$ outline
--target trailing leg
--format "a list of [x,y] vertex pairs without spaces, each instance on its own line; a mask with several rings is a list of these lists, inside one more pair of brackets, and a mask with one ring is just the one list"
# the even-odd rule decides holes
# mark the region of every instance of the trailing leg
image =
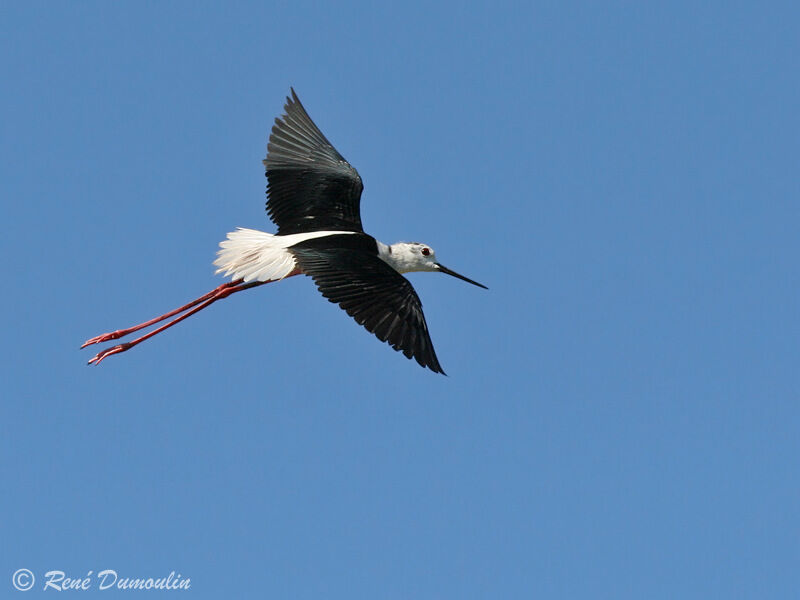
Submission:
[[[124,335],[160,321],[191,308],[184,314],[164,325],[134,340],[111,347],[103,350],[89,360],[88,364],[98,364],[106,357],[126,351],[142,342],[167,329],[216,302],[234,293],[271,282],[253,282],[245,284],[238,280],[221,286],[189,304],[148,322],[127,330],[120,330],[122,334],[105,339],[115,339]],[[91,340],[105,341],[101,335],[88,341],[84,346],[96,342]],[[105,336],[113,336],[120,332],[114,332]]]

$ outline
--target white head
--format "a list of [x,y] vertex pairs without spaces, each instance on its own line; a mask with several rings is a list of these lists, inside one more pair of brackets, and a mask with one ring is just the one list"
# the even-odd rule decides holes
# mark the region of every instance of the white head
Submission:
[[453,276],[485,289],[489,289],[483,285],[454,272],[437,262],[435,252],[430,246],[416,242],[399,242],[388,247],[387,255],[381,256],[400,273],[420,271],[429,271],[442,272]]

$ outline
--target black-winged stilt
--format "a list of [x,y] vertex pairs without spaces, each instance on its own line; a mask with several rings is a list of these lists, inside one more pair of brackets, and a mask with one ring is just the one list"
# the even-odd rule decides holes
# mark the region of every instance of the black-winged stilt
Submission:
[[418,295],[402,273],[417,271],[434,271],[448,274],[485,289],[483,285],[450,270],[437,262],[433,249],[426,244],[401,242],[388,246],[363,232],[360,214],[360,201],[363,185],[358,172],[342,157],[311,120],[292,88],[291,98],[287,98],[284,115],[276,120],[269,139],[267,157],[264,161],[267,180],[267,213],[278,229],[276,234],[241,228],[228,234],[213,264],[233,280],[221,285],[205,295],[177,309],[136,326],[88,339],[81,347],[117,339],[177,315],[182,315],[135,340],[105,349],[89,360],[89,364],[99,364],[104,358],[127,350],[215,302],[236,292],[300,274],[310,275],[325,298],[337,304],[375,336],[432,371],[444,374],[434,351]]

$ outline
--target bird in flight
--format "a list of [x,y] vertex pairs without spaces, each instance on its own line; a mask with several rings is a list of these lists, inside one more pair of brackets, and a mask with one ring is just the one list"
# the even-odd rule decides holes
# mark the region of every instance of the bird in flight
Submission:
[[287,97],[284,116],[276,119],[270,135],[265,165],[267,181],[267,213],[277,228],[276,234],[241,228],[229,233],[220,246],[215,264],[230,281],[189,303],[165,314],[135,326],[100,335],[87,340],[81,347],[114,340],[174,317],[171,321],[136,339],[104,349],[87,362],[96,365],[112,355],[124,352],[219,300],[241,291],[301,274],[310,276],[324,297],[337,304],[376,337],[433,372],[444,374],[433,347],[419,296],[402,273],[424,271],[445,273],[482,288],[488,288],[443,266],[429,245],[415,242],[386,245],[364,232],[360,215],[360,200],[363,187],[361,176],[339,153],[311,120],[292,88],[291,97]]

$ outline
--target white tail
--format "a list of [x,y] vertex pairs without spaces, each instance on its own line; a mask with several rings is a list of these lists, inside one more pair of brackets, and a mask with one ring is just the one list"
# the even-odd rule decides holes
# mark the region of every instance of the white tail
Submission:
[[218,257],[213,263],[218,267],[216,274],[223,272],[225,276],[232,276],[232,280],[241,279],[245,282],[258,281],[266,282],[282,279],[295,270],[295,259],[287,249],[291,236],[277,236],[257,230],[239,228],[227,234],[227,240],[221,242]]

